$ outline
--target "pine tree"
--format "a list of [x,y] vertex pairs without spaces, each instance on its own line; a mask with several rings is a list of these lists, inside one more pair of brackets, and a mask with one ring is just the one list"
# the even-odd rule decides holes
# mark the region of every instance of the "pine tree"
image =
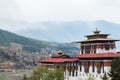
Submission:
[[120,57],[117,57],[113,59],[111,63],[111,69],[109,75],[111,78],[111,80],[120,80]]

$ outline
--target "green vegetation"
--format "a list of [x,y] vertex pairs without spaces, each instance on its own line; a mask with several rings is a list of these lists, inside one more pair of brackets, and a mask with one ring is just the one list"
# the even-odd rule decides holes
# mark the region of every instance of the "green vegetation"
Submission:
[[0,57],[1,55],[3,59],[4,58],[6,60],[10,60],[11,57],[6,53],[4,51],[0,50]]
[[0,30],[0,45],[7,46],[11,44],[9,43],[17,43],[22,45],[24,50],[30,51],[33,52],[41,50],[39,49],[42,48],[50,45],[45,44],[44,41],[41,41],[32,39],[17,35],[13,33],[2,30]]
[[0,80],[8,80],[10,79],[2,78],[0,76]]
[[109,75],[111,79],[112,80],[120,80],[120,57],[117,57],[113,59],[111,63],[111,69]]
[[23,80],[64,80],[64,71],[62,69],[48,70],[49,69],[45,66],[40,66],[38,67],[34,70],[32,75],[30,77],[26,78],[25,74]]
[[90,76],[89,75],[88,80],[94,80],[96,79],[92,76]]
[[108,80],[108,77],[106,72],[101,79],[104,80]]
[[[53,49],[51,48],[64,51],[68,50],[68,48],[71,49],[77,49],[78,51],[78,48],[73,45],[71,47],[69,43],[69,47],[67,44],[62,44],[62,45],[58,43],[54,43],[55,42],[51,43],[53,42],[49,42],[37,40],[32,39],[17,35],[13,33],[7,31],[1,30],[0,31],[0,45],[5,46],[9,46],[11,42],[12,43],[17,43],[22,45],[23,46],[23,50],[25,50],[31,52],[40,52],[40,49],[43,48],[48,48]],[[54,44],[55,46],[52,45]]]

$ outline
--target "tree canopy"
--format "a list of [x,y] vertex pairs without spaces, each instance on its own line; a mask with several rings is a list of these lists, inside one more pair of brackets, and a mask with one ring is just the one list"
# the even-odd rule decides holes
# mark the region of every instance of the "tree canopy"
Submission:
[[111,80],[120,80],[120,57],[117,57],[113,59],[111,63],[111,69],[109,75],[111,78]]
[[103,76],[103,77],[100,78],[103,80],[108,80],[108,76],[106,72],[105,73]]
[[45,66],[40,66],[36,68],[33,72],[31,76],[26,79],[28,80],[64,80],[64,73],[63,69],[58,69],[50,70]]

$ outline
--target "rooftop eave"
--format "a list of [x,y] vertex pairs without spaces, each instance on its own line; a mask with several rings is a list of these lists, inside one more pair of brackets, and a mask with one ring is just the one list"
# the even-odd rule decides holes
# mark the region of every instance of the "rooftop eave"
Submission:
[[103,39],[104,38],[98,38],[96,39],[88,39],[81,41],[75,42],[77,43],[81,43],[88,42],[101,41],[120,41],[120,40],[107,38]]
[[99,35],[97,36],[101,35],[104,35],[109,36],[111,34],[94,34],[90,35],[86,35],[85,37],[94,36]]
[[83,59],[94,59],[92,58],[96,59],[105,58],[109,58],[120,57],[120,54],[119,53],[115,53],[112,52],[108,53],[103,53],[91,54],[83,54],[76,56],[76,58]]

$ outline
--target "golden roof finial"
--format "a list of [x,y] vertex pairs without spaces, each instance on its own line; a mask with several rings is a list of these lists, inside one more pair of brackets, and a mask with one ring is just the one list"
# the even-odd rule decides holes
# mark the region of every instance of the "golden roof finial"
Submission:
[[98,28],[96,26],[96,31],[98,31]]
[[96,26],[96,31],[95,29],[94,34],[99,34],[100,31],[99,31],[97,27]]

